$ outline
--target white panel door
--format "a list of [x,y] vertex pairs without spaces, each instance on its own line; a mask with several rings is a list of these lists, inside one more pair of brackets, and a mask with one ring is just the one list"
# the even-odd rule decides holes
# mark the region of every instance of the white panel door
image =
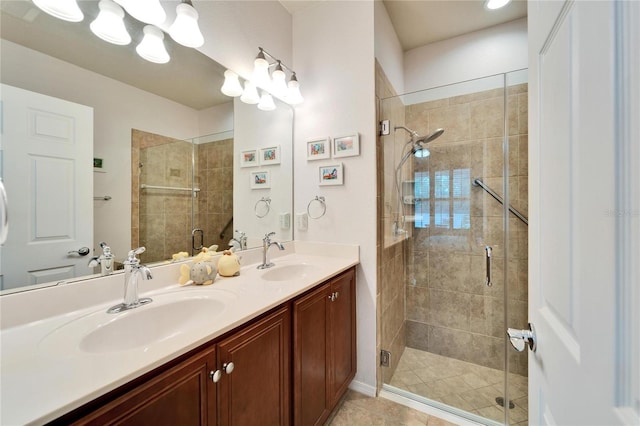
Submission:
[[26,284],[35,284],[66,279],[93,272],[88,267],[89,256],[68,253],[84,247],[92,248],[93,216],[93,172],[92,167],[93,145],[93,109],[88,107],[2,84],[2,125],[3,177],[9,202],[9,233],[1,253],[3,290]]
[[[630,22],[624,12],[637,7],[637,2],[581,1],[530,1],[529,7],[530,197],[530,276],[529,317],[537,332],[537,350],[529,354],[529,423],[533,425],[608,425],[639,424],[638,377],[637,345],[639,328],[623,310],[632,307],[638,311],[637,284],[632,275],[624,276],[640,237],[637,224],[639,213],[621,208],[637,196],[638,183],[631,183],[629,178],[638,172],[625,165],[625,153],[632,145],[631,138],[622,134],[623,128],[637,128],[638,117],[625,121],[630,106],[623,101],[632,82],[636,88],[639,75],[630,76],[628,60],[636,61],[640,52],[628,47],[640,22]],[[624,293],[637,295],[635,301],[624,301]],[[635,168],[640,166],[640,160],[634,159]],[[635,240],[635,249],[627,244]]]

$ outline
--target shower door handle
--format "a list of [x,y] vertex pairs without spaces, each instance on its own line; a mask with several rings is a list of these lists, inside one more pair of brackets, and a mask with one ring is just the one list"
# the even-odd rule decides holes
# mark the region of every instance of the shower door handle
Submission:
[[529,323],[529,330],[521,330],[509,328],[507,330],[507,334],[513,347],[519,352],[523,352],[525,348],[528,344],[530,351],[535,352],[537,348],[537,339],[535,329],[533,325]]
[[[194,228],[192,231],[192,249],[195,251],[200,250],[203,248],[204,244],[204,232],[203,230],[198,228]],[[200,234],[200,242],[199,246],[196,246],[196,234]]]
[[491,276],[491,272],[492,252],[492,248],[491,246],[487,246],[485,247],[486,257],[486,277],[485,282],[486,286],[491,287],[493,284]]

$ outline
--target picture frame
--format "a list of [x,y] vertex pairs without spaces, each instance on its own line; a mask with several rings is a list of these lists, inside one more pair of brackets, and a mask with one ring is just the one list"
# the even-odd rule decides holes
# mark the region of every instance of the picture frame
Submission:
[[271,183],[270,172],[266,170],[262,170],[258,171],[252,171],[250,174],[250,183],[251,189],[266,189],[271,188]]
[[343,185],[344,181],[343,164],[341,163],[335,163],[318,167],[319,184],[321,186],[326,186]]
[[260,148],[260,165],[265,165],[280,164],[281,160],[280,147],[278,146],[270,146],[272,147]]
[[359,133],[354,133],[354,134],[338,137],[333,139],[333,144],[332,148],[333,154],[333,158],[338,158],[345,157],[356,156],[360,155]]
[[259,158],[257,149],[253,149],[249,150],[244,150],[240,152],[240,168],[251,167],[255,167],[259,165]]
[[311,161],[330,158],[331,152],[331,146],[329,138],[321,138],[323,139],[318,139],[307,142],[307,160]]

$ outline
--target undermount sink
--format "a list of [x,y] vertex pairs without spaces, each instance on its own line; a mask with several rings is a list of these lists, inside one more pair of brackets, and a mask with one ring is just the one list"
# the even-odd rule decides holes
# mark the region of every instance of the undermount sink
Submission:
[[269,281],[287,281],[305,278],[311,273],[317,271],[318,267],[315,265],[301,263],[299,264],[295,264],[277,265],[261,274],[262,279]]
[[110,315],[103,309],[73,320],[50,333],[40,343],[41,347],[53,352],[74,348],[86,353],[110,353],[148,347],[187,332],[190,328],[210,321],[224,312],[228,304],[236,296],[231,293],[213,290],[197,290],[186,289],[182,290],[152,296],[153,302],[135,309]]

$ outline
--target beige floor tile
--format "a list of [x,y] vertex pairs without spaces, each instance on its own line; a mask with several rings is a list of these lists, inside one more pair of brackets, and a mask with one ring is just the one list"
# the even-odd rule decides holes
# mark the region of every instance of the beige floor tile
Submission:
[[[389,383],[393,385],[429,399],[491,419],[502,422],[504,417],[503,410],[496,402],[496,397],[502,396],[504,392],[504,373],[499,370],[407,347],[399,362],[399,367]],[[528,419],[527,388],[527,377],[515,374],[509,374],[509,396],[516,406],[509,411],[511,423],[526,423]]]

